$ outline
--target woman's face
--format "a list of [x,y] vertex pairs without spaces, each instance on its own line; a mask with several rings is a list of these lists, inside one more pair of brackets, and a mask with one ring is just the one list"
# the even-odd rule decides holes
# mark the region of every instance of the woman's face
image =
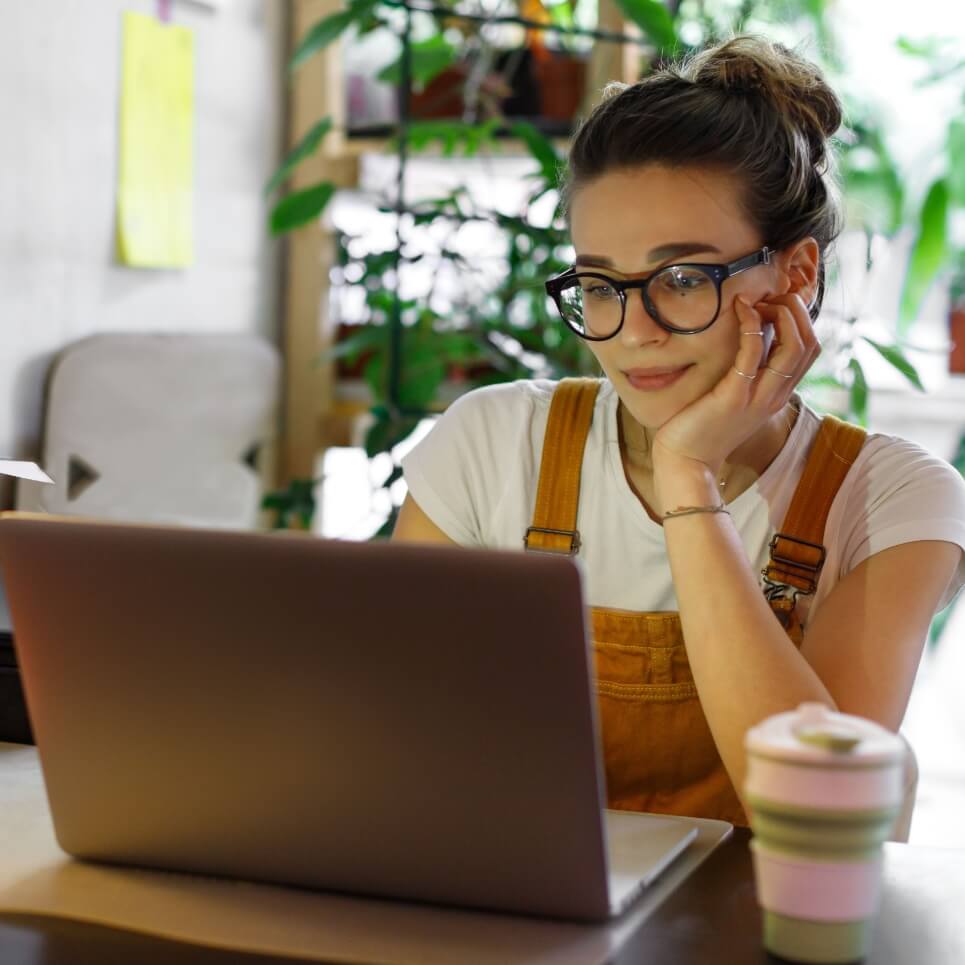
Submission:
[[[698,168],[672,169],[654,164],[635,169],[608,173],[579,189],[570,204],[570,229],[579,267],[624,280],[644,278],[662,267],[681,262],[728,263],[760,249],[766,242],[739,209],[737,184],[731,176]],[[655,430],[696,399],[709,392],[733,364],[738,349],[739,325],[733,303],[740,292],[754,303],[786,289],[778,265],[772,262],[737,274],[722,283],[720,313],[712,326],[699,334],[675,334],[660,327],[646,312],[639,289],[628,291],[623,328],[609,341],[587,342],[633,419],[642,426]],[[644,381],[647,369],[682,370],[678,377],[664,386]]]

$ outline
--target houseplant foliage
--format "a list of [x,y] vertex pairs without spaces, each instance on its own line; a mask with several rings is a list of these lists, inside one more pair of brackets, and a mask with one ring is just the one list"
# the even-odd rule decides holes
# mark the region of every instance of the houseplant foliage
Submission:
[[[372,421],[364,446],[370,457],[390,451],[410,434],[426,413],[440,408],[440,392],[455,372],[469,386],[535,376],[559,377],[596,371],[591,357],[546,308],[542,281],[569,266],[568,238],[561,217],[536,217],[542,199],[557,190],[562,159],[552,142],[532,125],[501,116],[497,99],[479,95],[501,89],[491,78],[491,53],[481,41],[485,17],[477,15],[469,26],[473,44],[463,45],[488,62],[466,72],[466,116],[459,120],[412,121],[405,113],[386,149],[398,151],[400,161],[431,148],[449,157],[499,153],[502,134],[521,140],[535,163],[530,188],[520,213],[511,216],[479,205],[462,188],[412,206],[397,194],[383,199],[382,210],[397,213],[397,244],[384,251],[363,251],[362,239],[340,234],[336,285],[362,286],[364,309],[353,334],[331,353],[350,361],[364,360],[363,376],[373,396]],[[738,31],[764,32],[790,44],[805,31],[817,36],[832,75],[838,60],[823,0],[616,0],[626,18],[639,28],[639,36],[624,38],[639,48],[641,77],[666,60]],[[419,91],[463,55],[448,38],[467,10],[450,0],[420,7],[407,0],[353,0],[345,9],[322,20],[307,32],[290,61],[294,71],[350,28],[362,34],[378,29],[394,30],[400,38],[400,55],[385,67],[381,76]],[[910,217],[904,182],[872,111],[848,105],[849,121],[838,145],[844,192],[865,202],[849,215],[871,238],[877,233],[892,234]],[[415,232],[432,225],[458,226],[478,219],[500,228],[505,256],[497,282],[440,306],[433,293],[407,297],[402,281],[408,269],[431,257],[435,273],[445,264],[471,274],[463,254],[444,245],[430,255],[411,244]],[[865,422],[868,400],[867,380],[853,349],[860,339],[871,345],[916,387],[923,387],[899,340],[886,343],[861,334],[857,314],[843,320],[845,335],[806,381],[813,387],[842,389],[847,403],[841,414]],[[942,184],[929,191],[918,212],[918,239],[909,262],[901,318],[912,318],[925,290],[952,256],[946,227],[961,179],[951,166]],[[333,184],[322,182],[280,198],[271,214],[271,231],[280,235],[318,218],[335,193]],[[323,117],[292,150],[266,188],[278,192],[296,165],[315,151],[331,128],[331,119]],[[296,480],[288,491],[268,496],[279,520],[296,515],[306,521],[305,480]],[[577,36],[589,32],[573,26],[573,11],[557,9],[537,24]],[[415,15],[431,22],[431,29],[414,42],[410,29]],[[950,156],[963,149],[960,127],[949,132]],[[394,461],[382,485],[391,487],[402,475]],[[394,522],[394,510],[380,533],[389,533]],[[908,56],[927,56],[916,48]]]

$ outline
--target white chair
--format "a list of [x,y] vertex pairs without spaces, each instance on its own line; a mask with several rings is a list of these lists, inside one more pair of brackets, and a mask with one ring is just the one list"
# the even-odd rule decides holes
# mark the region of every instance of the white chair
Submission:
[[225,528],[252,528],[257,525],[262,488],[257,469],[257,455],[263,444],[274,436],[281,363],[274,347],[261,338],[246,335],[152,334],[111,334],[88,337],[69,346],[55,360],[48,382],[41,465],[56,482],[53,486],[22,482],[17,491],[17,509],[131,521],[169,523]]

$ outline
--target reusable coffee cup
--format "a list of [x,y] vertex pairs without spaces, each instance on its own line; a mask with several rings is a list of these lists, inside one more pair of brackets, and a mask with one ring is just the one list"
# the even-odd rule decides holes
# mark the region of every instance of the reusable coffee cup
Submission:
[[873,924],[880,901],[882,846],[893,828],[903,800],[906,745],[900,737],[868,719],[834,712],[820,703],[804,703],[794,711],[778,714],[750,729],[745,736],[748,765],[744,789],[754,835],[751,844],[758,898],[764,914],[763,937],[765,949],[787,960],[809,963],[840,963],[860,960],[868,954]]

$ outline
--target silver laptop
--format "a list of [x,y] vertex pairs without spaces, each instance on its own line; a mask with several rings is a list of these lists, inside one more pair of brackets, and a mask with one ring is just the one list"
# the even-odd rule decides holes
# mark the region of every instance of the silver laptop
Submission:
[[334,890],[583,920],[603,920],[620,912],[685,849],[698,833],[694,821],[605,810],[580,573],[569,558],[407,544],[324,541],[312,537],[95,523],[9,513],[0,518],[0,562],[13,617],[15,642],[58,840],[65,851],[80,858]]

